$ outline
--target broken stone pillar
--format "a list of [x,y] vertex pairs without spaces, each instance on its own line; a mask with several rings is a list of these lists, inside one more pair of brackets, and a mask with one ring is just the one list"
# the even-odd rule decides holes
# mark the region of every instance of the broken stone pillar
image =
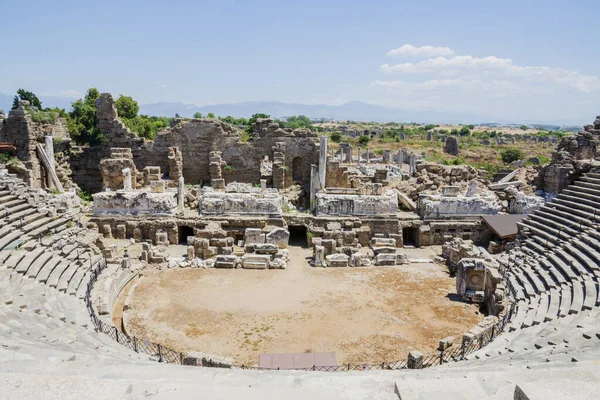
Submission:
[[190,260],[194,259],[195,257],[194,246],[190,245],[191,246],[187,246],[187,259]]
[[340,164],[342,164],[345,160],[344,148],[340,147]]
[[383,159],[383,163],[388,164],[390,163],[392,159],[391,150],[384,150]]
[[414,350],[408,353],[407,368],[410,369],[422,369],[423,365],[423,355],[420,351]]
[[366,150],[366,164],[369,165],[370,163],[370,152],[368,147]]
[[347,162],[351,163],[352,161],[352,147],[350,146],[349,145],[346,159]]
[[323,190],[325,189],[326,175],[327,153],[327,136],[322,136],[320,137],[319,160],[319,189]]
[[402,151],[398,151],[398,155],[397,164],[400,169],[402,169],[403,164],[404,160],[404,155]]
[[130,192],[133,190],[132,187],[132,182],[131,169],[129,168],[125,168],[122,170],[123,178],[123,188],[125,192]]
[[315,212],[317,202],[316,199],[316,194],[319,189],[320,185],[319,180],[319,171],[317,165],[311,164],[310,189],[310,208],[311,212]]
[[285,189],[285,171],[286,167],[285,163],[286,143],[284,142],[276,142],[272,148],[273,152],[272,177],[273,181],[273,187],[279,189]]
[[413,153],[411,153],[408,158],[409,162],[409,176],[414,176],[414,175],[416,171],[416,155]]
[[260,181],[260,185],[261,191],[265,191],[267,188],[267,180],[265,179],[261,179]]
[[451,155],[458,156],[459,154],[459,147],[458,142],[456,138],[452,136],[448,136],[445,141],[444,152]]
[[168,160],[169,172],[169,178],[174,181],[178,181],[179,177],[183,176],[182,171],[183,167],[182,158],[182,154],[178,147],[170,147],[169,150]]
[[177,205],[179,213],[184,211],[184,180],[183,176],[180,176],[178,182],[178,196]]
[[361,158],[361,148],[359,147],[358,146],[357,162],[357,166],[360,166]]
[[314,247],[315,255],[315,259],[314,266],[316,267],[320,267],[324,266],[325,252],[325,248],[322,246],[316,246]]
[[[49,162],[51,170],[55,171],[54,149],[53,142],[53,137],[51,136],[46,136],[44,137],[45,143],[45,152]],[[52,179],[51,176],[51,172],[47,170],[47,181],[49,186],[51,186]]]

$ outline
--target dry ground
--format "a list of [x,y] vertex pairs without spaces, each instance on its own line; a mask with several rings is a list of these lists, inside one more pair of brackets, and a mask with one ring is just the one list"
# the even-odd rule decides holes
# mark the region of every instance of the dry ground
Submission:
[[432,263],[419,263],[395,267],[341,268],[311,268],[306,260],[311,254],[310,250],[290,247],[291,262],[287,270],[255,270],[177,269],[148,272],[138,284],[130,303],[128,332],[165,345],[180,351],[196,350],[205,353],[231,357],[238,363],[256,364],[260,353],[322,352],[335,351],[338,361],[372,363],[405,359],[409,350],[417,349],[427,353],[433,352],[440,338],[451,335],[459,336],[481,319],[476,306],[452,300],[455,282],[447,273],[445,267]]

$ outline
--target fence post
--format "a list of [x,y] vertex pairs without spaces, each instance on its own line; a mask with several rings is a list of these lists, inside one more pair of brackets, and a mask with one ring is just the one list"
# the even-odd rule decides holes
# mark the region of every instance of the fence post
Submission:
[[313,366],[312,370],[315,371],[316,369],[316,365],[313,365]]
[[441,351],[440,352],[440,365],[444,364],[443,363],[444,350],[443,352],[443,350]]
[[381,367],[382,370],[385,369],[385,362],[382,362]]
[[135,336],[133,338],[134,350],[137,354],[138,350],[137,345],[137,340]]
[[159,355],[159,362],[162,362],[163,361],[162,354],[162,348],[160,344],[157,344]]
[[183,365],[184,363],[184,358],[183,353],[180,352],[180,364]]
[[347,370],[349,373],[350,369],[350,363],[348,363],[347,366]]
[[461,359],[464,360],[465,356],[465,343],[464,339],[461,343],[461,351],[462,355]]
[[491,339],[493,339],[495,335],[495,325],[493,325],[491,330],[492,332]]
[[119,333],[117,328],[116,326],[114,327],[115,333],[116,342],[119,343],[119,338],[118,333]]

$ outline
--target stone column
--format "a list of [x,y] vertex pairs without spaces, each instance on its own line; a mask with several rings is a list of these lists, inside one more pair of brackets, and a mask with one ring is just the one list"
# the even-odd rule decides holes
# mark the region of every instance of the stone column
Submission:
[[348,149],[348,153],[346,161],[350,163],[352,163],[353,159],[352,158],[352,148],[351,145]]
[[122,168],[123,180],[123,190],[127,192],[131,192],[133,190],[132,187],[132,178],[131,169],[129,168],[124,168],[123,170]]
[[327,136],[320,136],[319,163],[318,169],[319,189],[325,189],[326,175],[327,153]]
[[267,188],[267,180],[265,179],[261,179],[260,181],[260,185],[261,191],[265,191]]
[[325,250],[323,246],[315,246],[314,255],[315,257],[314,262],[314,266],[317,267],[323,267],[324,265],[324,256]]
[[414,153],[411,153],[408,158],[409,162],[409,176],[411,176],[411,177],[415,174],[416,170],[416,157]]
[[358,147],[357,160],[357,166],[360,166],[361,156],[361,149],[362,148]]
[[370,163],[370,151],[368,147],[366,150],[366,164],[369,165]]
[[[45,152],[47,157],[50,164],[50,168],[54,171],[55,171],[55,163],[54,154],[53,137],[51,136],[46,136],[44,137],[45,143]],[[48,170],[47,173],[47,177],[48,187],[52,187],[52,181],[51,174]]]
[[397,154],[398,159],[397,160],[397,164],[400,169],[402,169],[403,163],[403,153],[402,151],[398,151],[398,156]]
[[341,146],[340,148],[340,165],[344,163],[345,159],[344,149]]
[[319,171],[317,165],[311,164],[310,187],[310,211],[314,213],[316,206],[316,193],[320,187],[319,182]]
[[177,207],[179,212],[183,212],[184,210],[184,178],[180,177],[178,181],[178,191],[177,195],[178,197]]

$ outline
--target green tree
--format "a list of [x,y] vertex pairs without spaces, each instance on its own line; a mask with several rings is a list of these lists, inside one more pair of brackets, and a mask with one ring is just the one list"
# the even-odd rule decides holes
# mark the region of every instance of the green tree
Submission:
[[341,134],[340,132],[332,132],[330,136],[331,140],[335,143],[339,143],[341,140],[342,135]]
[[506,149],[501,152],[501,158],[504,163],[509,164],[513,162],[514,161],[521,160],[523,157],[523,153],[518,149]]
[[95,88],[89,88],[83,99],[80,99],[72,103],[72,108],[68,115],[67,122],[67,128],[71,136],[77,143],[94,145],[103,142],[105,139],[97,127],[96,108],[96,101],[100,96],[99,91]]
[[137,117],[139,110],[139,106],[137,102],[132,97],[128,96],[121,95],[115,102],[115,106],[117,110],[117,113],[120,118],[133,119]]
[[214,119],[216,119],[216,117],[214,113],[210,112],[207,114],[207,118]]
[[13,110],[17,108],[19,100],[25,101],[29,101],[30,105],[35,107],[41,111],[42,109],[42,104],[38,97],[32,92],[25,90],[21,88],[17,90],[17,94],[14,98],[12,108]]
[[193,118],[197,118],[198,119],[203,118],[203,115],[199,112],[195,112],[193,116]]
[[530,128],[526,125],[521,125],[520,128],[522,130],[526,130]]
[[247,123],[246,132],[247,133],[251,136],[255,135],[254,134],[254,129],[253,125],[257,120],[258,119],[266,118],[270,118],[270,115],[262,113],[256,113],[251,116]]
[[368,144],[371,139],[371,137],[367,135],[363,135],[359,137],[358,142],[359,144],[364,146],[364,145]]
[[462,126],[460,130],[459,131],[459,135],[462,136],[467,136],[471,133],[469,127],[467,126]]

